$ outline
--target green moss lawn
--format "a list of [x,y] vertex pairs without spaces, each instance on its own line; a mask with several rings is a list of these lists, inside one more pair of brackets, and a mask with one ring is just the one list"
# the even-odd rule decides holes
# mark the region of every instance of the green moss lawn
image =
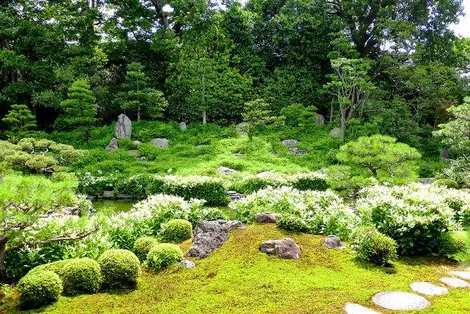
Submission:
[[[287,233],[271,225],[253,225],[244,230],[235,230],[228,242],[207,259],[196,261],[197,265],[196,269],[171,268],[159,274],[143,273],[138,289],[134,291],[118,291],[73,297],[61,297],[59,302],[38,311],[44,313],[214,313],[306,313],[326,314],[343,313],[346,302],[355,302],[372,307],[370,300],[375,293],[390,290],[409,291],[408,285],[415,281],[425,281],[436,282],[449,271],[459,267],[447,262],[426,258],[401,259],[393,264],[393,268],[381,268],[357,262],[349,249],[345,251],[329,250],[322,246],[320,236]],[[279,239],[285,237],[293,237],[302,248],[303,254],[299,261],[288,261],[268,256],[258,252],[258,243],[270,239]],[[431,307],[418,313],[465,313],[470,311],[470,291],[453,289],[449,295],[429,298],[432,303]],[[17,312],[15,299],[0,307],[0,313]],[[185,243],[181,246],[187,251],[191,243]]]

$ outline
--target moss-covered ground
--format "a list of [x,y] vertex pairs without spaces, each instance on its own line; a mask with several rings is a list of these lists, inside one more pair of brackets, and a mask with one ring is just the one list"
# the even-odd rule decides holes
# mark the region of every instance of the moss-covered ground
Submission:
[[[343,313],[346,302],[355,302],[374,308],[370,300],[374,293],[391,290],[410,291],[408,285],[415,281],[427,281],[435,283],[449,271],[459,268],[459,266],[439,259],[423,258],[401,259],[388,268],[382,268],[358,262],[350,249],[343,251],[327,249],[323,247],[320,236],[288,233],[271,225],[253,225],[244,230],[237,230],[233,232],[228,242],[208,258],[196,262],[196,269],[171,268],[161,273],[153,274],[144,271],[137,290],[133,291],[114,291],[70,298],[63,297],[55,304],[37,311],[45,313],[201,313],[306,313],[326,314]],[[470,313],[470,294],[468,290],[452,289],[449,295],[427,298],[433,303],[431,307],[418,313]],[[302,247],[303,255],[299,261],[282,260],[258,252],[258,247],[261,241],[291,237]],[[18,301],[14,298],[0,308],[0,313],[17,312],[16,305]],[[189,241],[181,245],[186,252],[191,245]]]

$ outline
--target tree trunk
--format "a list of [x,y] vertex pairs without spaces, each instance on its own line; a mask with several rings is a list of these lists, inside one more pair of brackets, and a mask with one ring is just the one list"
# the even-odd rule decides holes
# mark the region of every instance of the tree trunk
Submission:
[[374,166],[373,165],[369,165],[368,167],[369,169],[372,173],[374,178],[377,178],[377,168]]
[[207,114],[206,110],[204,110],[202,116],[203,124],[205,125],[207,122]]
[[332,100],[331,102],[330,109],[330,113],[329,124],[331,125],[333,121],[334,109],[334,104]]
[[6,245],[8,241],[8,238],[6,237],[0,237],[0,283],[5,283],[7,279],[6,269],[5,262],[6,256],[7,254],[6,249]]
[[341,114],[341,123],[340,127],[342,132],[341,137],[343,140],[344,138],[345,131],[346,125],[346,109],[344,108],[340,108]]
[[139,105],[137,112],[137,121],[140,122],[141,118],[141,108]]

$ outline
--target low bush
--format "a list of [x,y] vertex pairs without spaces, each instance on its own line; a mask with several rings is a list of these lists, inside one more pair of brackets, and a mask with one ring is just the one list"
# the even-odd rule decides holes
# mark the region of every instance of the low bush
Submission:
[[192,225],[189,221],[182,219],[174,219],[167,222],[162,229],[161,233],[162,241],[170,243],[181,243],[189,239],[191,239],[192,235]]
[[155,238],[153,237],[142,237],[138,238],[135,242],[133,251],[142,263],[145,261],[150,250],[160,242]]
[[468,245],[468,239],[465,233],[461,232],[447,232],[442,234],[439,240],[439,250],[438,254],[449,259],[457,259],[456,256],[469,250],[470,248]]
[[152,248],[148,254],[145,265],[151,270],[155,271],[159,271],[167,267],[177,263],[183,259],[183,253],[181,249],[177,245],[164,243],[165,244],[159,244]]
[[187,200],[194,199],[200,199],[204,200],[211,205],[224,205],[228,203],[228,198],[226,194],[227,189],[226,189],[224,180],[218,178],[202,176],[189,176],[185,177],[171,176],[165,176],[165,185],[164,189],[166,194],[175,195],[180,196]]
[[80,294],[95,293],[99,290],[101,282],[101,272],[100,265],[94,260],[87,258],[83,258],[79,259],[67,260],[59,274],[63,283],[63,291],[65,295],[75,295]]
[[353,247],[359,259],[370,262],[380,266],[384,266],[390,261],[396,259],[397,255],[397,243],[391,238],[381,233],[374,227],[360,227],[355,233],[353,239]]
[[328,187],[326,174],[321,173],[317,172],[311,172],[307,173],[299,173],[291,177],[290,179],[292,187],[299,190],[310,190],[325,191]]
[[103,285],[107,288],[133,288],[136,286],[140,271],[140,262],[136,255],[130,251],[119,249],[112,249],[114,250],[109,250],[103,253],[98,260],[98,262],[101,268],[101,272],[103,279]]
[[62,292],[62,281],[56,273],[49,271],[41,270],[43,271],[37,271],[26,275],[18,282],[17,288],[21,295],[20,298],[20,306],[25,309],[38,308],[42,306],[50,304],[58,300],[59,297]]
[[449,188],[458,189],[459,187],[458,183],[456,181],[449,179],[440,179],[433,182],[433,185],[439,186],[443,186]]
[[308,232],[309,228],[306,222],[301,218],[297,217],[293,215],[278,215],[276,220],[277,226],[285,230],[297,232]]

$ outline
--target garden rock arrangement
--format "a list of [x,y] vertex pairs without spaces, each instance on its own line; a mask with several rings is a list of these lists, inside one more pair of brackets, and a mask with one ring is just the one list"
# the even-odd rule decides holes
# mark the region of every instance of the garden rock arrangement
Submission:
[[188,253],[188,256],[200,259],[208,256],[216,249],[222,245],[228,240],[230,232],[235,229],[241,229],[245,228],[245,225],[239,221],[230,221],[219,220],[215,221],[200,221],[194,231],[194,239],[193,244]]
[[337,235],[331,235],[323,239],[323,242],[324,246],[330,249],[338,249],[342,250],[346,248],[346,246]]
[[343,138],[344,136],[344,135],[343,131],[339,128],[335,128],[331,130],[329,134],[332,137],[339,138]]
[[169,146],[169,142],[168,139],[162,138],[155,138],[151,140],[151,143],[155,146],[161,148],[167,148]]
[[300,142],[298,140],[294,139],[285,139],[287,140],[283,140],[282,143],[285,146],[289,147],[293,147],[299,144]]
[[110,143],[106,146],[105,150],[109,152],[113,152],[118,150],[118,142],[116,138],[112,138],[114,139],[111,139]]
[[237,201],[243,198],[244,196],[243,194],[235,191],[227,191],[226,194],[232,202],[233,201]]
[[290,150],[289,151],[293,154],[298,156],[305,155],[309,153],[309,151],[304,149],[300,149],[296,147],[292,147],[288,149]]
[[261,243],[259,250],[264,253],[271,255],[275,255],[283,259],[299,259],[301,255],[301,251],[300,247],[296,244],[294,240],[290,238],[285,238],[280,240],[271,240]]
[[276,218],[275,214],[271,213],[260,213],[256,215],[255,219],[256,223],[276,223]]
[[217,172],[227,176],[232,175],[238,172],[238,171],[225,167],[222,166],[216,169]]
[[124,114],[120,114],[118,117],[117,123],[116,123],[114,132],[115,138],[120,139],[126,138],[129,139],[131,138],[132,130],[132,124],[130,119]]

